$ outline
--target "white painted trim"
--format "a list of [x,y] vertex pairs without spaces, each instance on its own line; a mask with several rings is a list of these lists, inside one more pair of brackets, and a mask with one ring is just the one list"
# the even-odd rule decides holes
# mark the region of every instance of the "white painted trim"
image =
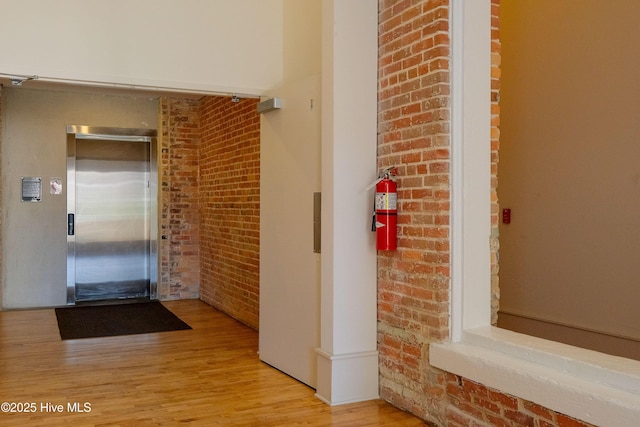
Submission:
[[[460,2],[454,2],[450,5],[451,51],[451,139],[451,188],[461,188],[463,184],[463,168],[464,162],[463,139],[463,96],[462,83],[463,79],[462,70],[463,60],[462,55],[464,51],[462,35],[464,12]],[[452,342],[460,342],[462,338],[463,326],[462,322],[463,294],[463,254],[460,250],[463,246],[462,220],[463,196],[463,191],[451,191],[451,261],[450,336]]]
[[320,349],[317,353],[317,397],[331,405],[335,405],[378,398],[377,314],[376,265],[375,235],[370,232],[362,219],[370,218],[372,194],[363,190],[375,177],[376,153],[377,87],[378,50],[377,45],[378,21],[378,4],[369,0],[322,0],[322,66],[321,129],[322,251],[320,262]]
[[609,426],[616,427],[637,426],[640,415],[640,362],[606,355],[497,328],[487,327],[464,332],[462,343],[432,344],[430,348],[430,361],[432,365],[472,380],[499,391],[531,401],[553,410],[602,427]]
[[640,417],[640,362],[578,348],[492,327],[490,323],[491,299],[489,240],[490,228],[490,44],[491,0],[452,0],[450,7],[452,51],[452,215],[451,228],[452,241],[451,264],[451,339],[449,343],[430,344],[431,365],[511,395],[531,401],[561,413],[601,426],[636,426]]
[[[451,195],[452,210],[451,229],[452,239],[451,268],[452,274],[451,337],[455,342],[461,339],[462,330],[490,324],[491,316],[490,248],[489,244],[491,221],[490,193],[491,189],[490,149],[491,43],[491,5],[489,0],[471,2],[462,0],[451,2],[452,77],[452,188]],[[474,287],[465,286],[464,279],[474,277]],[[486,22],[481,21],[486,16]]]
[[378,369],[379,359],[377,351],[373,351],[334,355],[326,352],[316,348],[318,371],[318,384],[315,397],[332,406],[371,400],[379,398],[378,385]]
[[37,76],[39,78],[31,83],[31,87],[44,88],[59,89],[61,85],[71,85],[76,87],[80,87],[115,90],[136,91],[149,92],[155,95],[162,94],[176,95],[176,94],[210,96],[236,96],[240,98],[258,98],[266,93],[265,89],[253,88],[227,87],[219,85],[191,84],[186,84],[181,82],[169,81],[146,81],[141,79],[124,82],[115,82],[104,80],[87,80],[41,76]]

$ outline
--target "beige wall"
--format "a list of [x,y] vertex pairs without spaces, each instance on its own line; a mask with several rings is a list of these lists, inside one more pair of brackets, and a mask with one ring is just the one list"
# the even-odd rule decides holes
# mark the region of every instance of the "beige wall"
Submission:
[[307,384],[316,386],[315,348],[319,346],[320,320],[320,255],[313,252],[313,192],[320,192],[320,82],[321,2],[317,0],[304,2],[289,0],[284,2],[284,79],[269,92],[270,96],[282,98],[282,110],[269,112],[261,116],[260,190],[260,358]]
[[[3,113],[2,154],[2,222],[3,308],[17,308],[63,305],[66,301],[66,125],[73,124],[114,127],[157,128],[158,100],[147,95],[136,97],[67,91],[63,92],[34,90],[23,88],[4,88],[2,92]],[[21,202],[21,176],[34,176],[43,178],[43,197],[40,203]],[[51,195],[48,190],[49,179],[53,177],[63,178],[63,195]]]
[[281,77],[282,0],[111,0],[105,1],[59,0],[54,2],[42,1],[0,1],[4,24],[0,28],[0,40],[7,40],[0,47],[0,73],[36,74],[43,80],[58,80],[132,85],[178,89],[259,94],[270,87]]
[[640,33],[636,18],[640,12],[640,3],[619,1],[614,7],[598,0],[559,2],[551,0],[530,1],[502,0],[502,45],[501,130],[498,196],[501,208],[512,209],[512,223],[500,225],[500,263],[501,311],[546,321],[640,339],[638,300],[640,292],[637,282],[640,275],[640,165],[640,112],[638,74],[640,58],[629,50],[640,43]]

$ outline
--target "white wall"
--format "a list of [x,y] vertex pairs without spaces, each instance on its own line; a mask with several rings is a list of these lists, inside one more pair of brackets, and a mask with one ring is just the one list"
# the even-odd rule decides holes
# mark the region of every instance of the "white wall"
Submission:
[[[284,0],[284,81],[270,93],[283,99],[283,110],[266,113],[262,118],[261,151],[261,273],[260,358],[317,389],[317,397],[332,405],[376,398],[378,394],[378,364],[376,336],[376,256],[374,234],[370,230],[373,190],[365,191],[376,177],[377,62],[377,3],[368,1]],[[313,192],[322,190],[322,254],[313,254]]]
[[75,0],[0,0],[2,23],[0,27],[0,73],[36,75],[45,80],[71,80],[173,88],[178,89],[259,94],[279,80],[281,73],[282,0],[111,0],[97,1]]
[[366,0],[351,1],[325,0],[323,4],[322,125],[322,186],[323,196],[322,229],[323,247],[321,291],[321,346],[317,349],[319,382],[316,396],[332,405],[377,398],[378,393],[377,312],[377,282],[375,234],[370,231],[373,190],[366,191],[376,178],[377,130],[377,3]]
[[319,344],[320,322],[320,254],[313,253],[313,193],[321,191],[320,174],[320,113],[321,109],[320,86],[321,0],[284,0],[284,78],[282,83],[269,92],[271,96],[280,97],[283,102],[283,109],[263,114],[261,124],[261,193],[260,268],[260,358],[270,364],[311,386],[316,387],[315,349]]

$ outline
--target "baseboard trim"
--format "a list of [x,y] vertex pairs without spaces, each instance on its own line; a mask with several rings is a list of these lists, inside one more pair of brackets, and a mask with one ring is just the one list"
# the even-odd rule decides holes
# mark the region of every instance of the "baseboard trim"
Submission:
[[378,381],[378,351],[373,351],[342,354],[332,354],[316,348],[318,376],[317,381],[316,397],[327,404],[332,406],[377,399],[379,398]]

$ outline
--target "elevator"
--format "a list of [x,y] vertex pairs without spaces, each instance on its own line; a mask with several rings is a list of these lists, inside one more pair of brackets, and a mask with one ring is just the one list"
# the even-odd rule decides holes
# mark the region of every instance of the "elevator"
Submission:
[[68,125],[67,133],[67,304],[86,302],[145,298],[157,299],[157,132],[150,129],[114,128]]

